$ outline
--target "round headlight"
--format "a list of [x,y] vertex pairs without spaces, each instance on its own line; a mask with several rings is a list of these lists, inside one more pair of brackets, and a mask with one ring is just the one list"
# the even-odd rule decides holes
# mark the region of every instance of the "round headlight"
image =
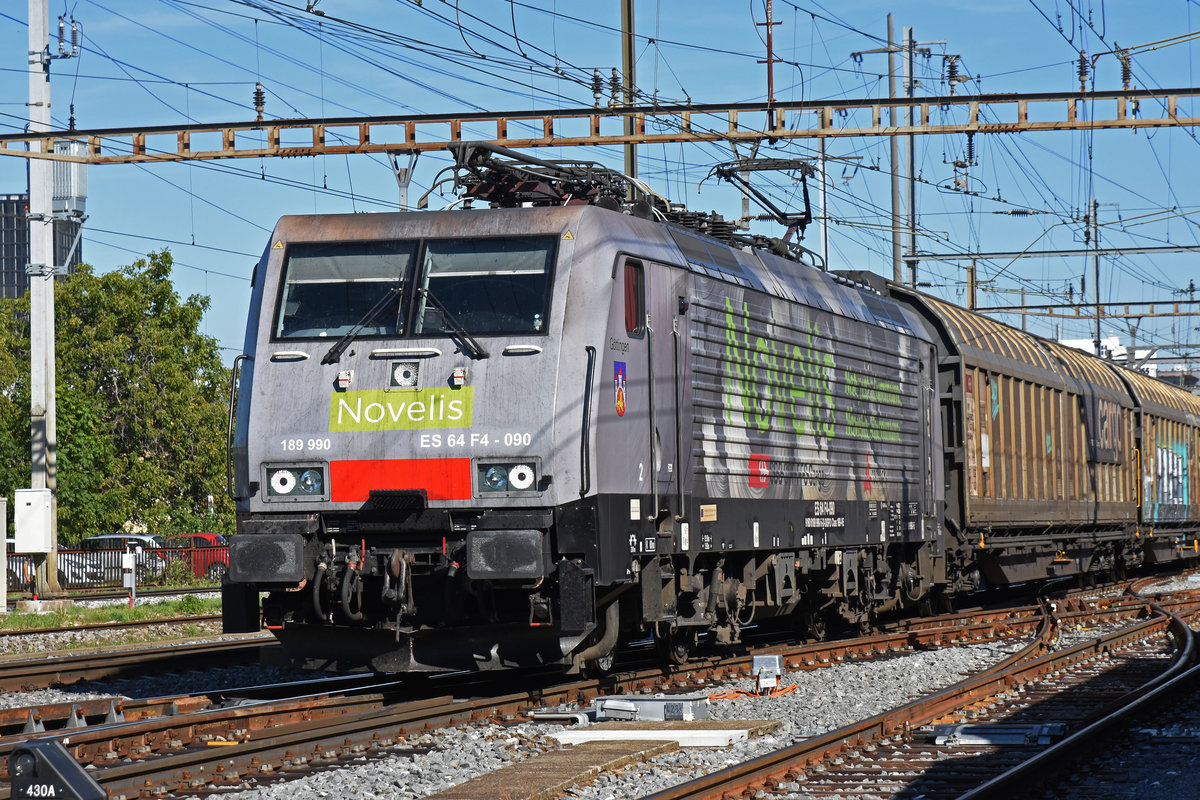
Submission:
[[321,494],[323,490],[323,484],[322,475],[319,470],[309,469],[300,474],[299,485],[301,491],[307,494]]
[[485,483],[488,489],[495,490],[501,490],[507,487],[508,476],[506,470],[502,467],[494,466],[487,469],[484,476]]
[[270,482],[271,488],[276,494],[285,495],[290,493],[296,488],[296,476],[291,470],[281,469],[272,473],[270,477]]
[[514,489],[521,490],[529,489],[533,485],[534,479],[534,471],[530,465],[519,464],[512,467],[508,474],[508,479]]

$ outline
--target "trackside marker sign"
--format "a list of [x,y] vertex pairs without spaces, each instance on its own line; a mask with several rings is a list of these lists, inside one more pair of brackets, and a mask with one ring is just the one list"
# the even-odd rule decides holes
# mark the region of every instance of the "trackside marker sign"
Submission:
[[331,393],[329,428],[330,432],[373,431],[468,427],[472,426],[473,408],[473,386],[455,389],[443,388],[399,390],[363,390]]

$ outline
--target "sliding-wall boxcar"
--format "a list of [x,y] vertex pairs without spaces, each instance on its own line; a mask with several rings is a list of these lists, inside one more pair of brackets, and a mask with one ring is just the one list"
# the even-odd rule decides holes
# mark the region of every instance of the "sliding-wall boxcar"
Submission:
[[1137,405],[1135,462],[1137,473],[1135,490],[1139,509],[1137,536],[1141,539],[1146,559],[1153,561],[1168,561],[1182,556],[1195,557],[1198,549],[1197,536],[1200,524],[1200,397],[1134,371],[1121,369],[1120,373]]
[[[1143,472],[1147,437],[1172,438],[1181,454],[1194,429],[1196,399],[1180,389],[933,298],[891,284],[891,293],[912,308],[920,309],[939,345],[942,422],[946,441],[948,582],[953,593],[981,584],[1000,585],[1066,574],[1112,574],[1150,559],[1164,560],[1185,555],[1179,542],[1168,547],[1148,540],[1147,518],[1174,519],[1168,526],[1195,539],[1198,508],[1183,506],[1184,482],[1168,480],[1163,490]],[[1165,491],[1174,502],[1160,511],[1146,504],[1146,495]],[[1187,469],[1164,453],[1168,475],[1182,475]]]

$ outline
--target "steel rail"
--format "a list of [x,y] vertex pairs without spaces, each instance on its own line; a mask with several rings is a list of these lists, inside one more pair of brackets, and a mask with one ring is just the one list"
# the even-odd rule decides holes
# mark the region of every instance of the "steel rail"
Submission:
[[219,622],[223,617],[219,614],[207,614],[155,619],[104,622],[89,624],[70,625],[27,629],[12,629],[0,630],[0,638],[27,635],[73,632],[108,631],[129,628],[137,628],[148,627],[155,625],[181,625],[193,623],[212,622]]
[[[292,726],[281,730],[269,740],[247,740],[221,748],[221,762],[214,767],[211,753],[193,751],[96,771],[95,777],[110,793],[130,795],[153,786],[182,791],[207,784],[240,781],[250,774],[267,774],[281,764],[296,767],[312,762],[392,747],[403,733],[444,725],[522,712],[534,703],[578,702],[596,695],[603,688],[599,681],[585,681],[494,699],[480,699],[440,708],[428,708],[415,715],[404,708],[377,710],[339,717],[332,728],[317,722]],[[615,688],[627,692],[685,677],[683,671],[676,673],[659,669],[617,678]],[[747,656],[725,664],[700,665],[696,671],[705,675],[749,674],[751,657]],[[969,632],[946,628],[923,632],[918,635],[931,641],[947,641],[956,636],[971,641]],[[897,643],[911,641],[915,634],[880,636],[872,646],[875,652],[884,652]],[[828,657],[813,659],[818,663],[831,663],[853,651],[842,651],[843,643],[832,643]],[[1028,647],[1039,651],[1049,637],[1050,623],[1042,619],[1038,640]],[[813,649],[795,647],[785,658],[794,660]],[[1027,656],[1025,649],[1006,660],[1005,664]],[[702,683],[704,679],[694,674],[691,679]]]
[[750,788],[767,785],[768,781],[780,782],[836,753],[896,737],[906,739],[914,728],[930,723],[965,706],[981,703],[993,695],[1033,681],[1054,671],[1172,628],[1174,619],[1164,613],[1119,632],[1112,633],[1054,654],[1034,656],[1049,645],[1055,628],[1048,619],[1037,640],[999,665],[935,694],[831,732],[648,796],[642,800],[696,800],[737,795]]
[[1190,692],[1200,678],[1200,666],[1197,662],[1196,635],[1179,616],[1164,611],[1169,617],[1173,636],[1184,645],[1173,665],[1159,677],[1132,692],[1121,706],[1020,764],[961,796],[958,800],[993,800],[1012,797],[1017,793],[1024,793],[1044,780],[1062,772],[1064,765],[1078,762],[1082,753],[1107,733],[1143,710],[1185,692]]
[[[290,764],[389,747],[402,733],[470,720],[516,714],[538,705],[588,701],[603,692],[661,690],[751,674],[752,653],[721,661],[704,659],[677,669],[656,668],[618,674],[609,679],[573,682],[500,697],[457,702],[444,697],[385,707],[381,698],[365,695],[352,701],[336,698],[254,704],[222,709],[196,707],[189,713],[182,702],[166,709],[178,714],[131,723],[45,733],[63,739],[76,758],[99,768],[95,775],[112,794],[137,793],[151,784],[187,790],[211,781],[221,782],[241,773],[265,774]],[[855,642],[843,641],[770,649],[783,655],[790,669],[815,669],[845,660],[908,649],[997,638],[1014,633],[1038,622],[1028,617],[1005,621],[987,620],[977,625],[965,624],[965,618],[943,620],[947,623],[927,630],[886,633]],[[205,739],[224,742],[217,751],[207,744],[186,745]],[[134,759],[133,763],[109,767],[114,756]],[[219,753],[219,764],[213,765],[214,753]],[[360,711],[346,710],[356,704]]]
[[[193,697],[167,708],[177,715],[125,724],[47,733],[64,739],[78,760],[103,768],[97,775],[111,792],[136,792],[152,785],[172,785],[183,791],[213,780],[219,782],[244,773],[265,774],[298,761],[322,760],[392,746],[399,734],[444,724],[517,713],[540,703],[583,702],[605,691],[632,691],[705,684],[709,680],[750,675],[752,654],[721,662],[703,662],[676,670],[652,669],[618,675],[607,681],[584,681],[534,689],[526,693],[454,703],[446,697],[387,707],[383,695],[366,694],[351,700],[326,694],[274,703],[253,703],[235,708],[211,709]],[[946,617],[937,627],[882,634],[855,643],[846,641],[769,649],[783,655],[791,670],[816,668],[852,658],[913,648],[994,639],[1040,625],[1039,640],[1029,647],[1040,650],[1050,631],[1049,622],[1024,608],[997,620],[993,611],[979,624],[969,624],[966,617]],[[1144,605],[1135,603],[1116,610],[1105,609],[1073,615],[1079,619],[1138,613]],[[204,740],[221,742],[219,765],[212,766],[214,751]],[[136,763],[106,768],[114,757],[133,758]],[[1028,649],[1005,660],[1007,664],[1029,655]]]

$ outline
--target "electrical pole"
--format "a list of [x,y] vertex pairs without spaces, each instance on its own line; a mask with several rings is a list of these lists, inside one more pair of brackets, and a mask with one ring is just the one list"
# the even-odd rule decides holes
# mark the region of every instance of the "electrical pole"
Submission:
[[[917,233],[915,167],[915,138],[912,133],[907,133],[907,178],[908,182],[907,225],[909,244],[908,253],[902,255],[901,236],[901,224],[900,169],[897,138],[898,120],[896,103],[892,102],[889,109],[890,126],[892,130],[889,134],[891,167],[890,174],[892,208],[891,213],[893,281],[904,284],[904,264],[908,265],[910,273],[908,283],[915,288],[917,283]],[[859,63],[863,54],[887,52],[888,59],[889,99],[896,101],[895,53],[902,48],[905,54],[904,67],[906,130],[914,131],[913,102],[916,83],[913,59],[918,45],[939,44],[943,42],[914,42],[911,26],[904,27],[904,41],[902,46],[894,43],[894,23],[892,14],[887,15],[887,47],[851,53],[851,57]],[[922,53],[928,55],[929,49],[921,48]]]
[[[897,136],[894,131],[898,128],[898,118],[896,105],[892,103],[889,108],[889,125],[893,132],[889,133],[890,151],[891,224],[893,279],[896,283],[904,283],[901,241],[900,213],[899,162]],[[894,32],[894,24],[893,15],[889,13],[887,17],[887,47],[854,52],[850,57],[856,62],[861,62],[861,55],[875,53],[886,53],[888,58],[889,99],[896,100],[895,65],[895,53],[898,48],[893,42]]]
[[[915,137],[910,132],[907,136],[906,148],[907,176],[908,185],[906,213],[907,217],[908,251],[905,257],[909,275],[908,279],[909,285],[915,288],[917,284],[917,225],[916,200]],[[910,99],[914,97],[916,81],[913,61],[915,46],[912,26],[904,27],[904,74],[905,96]],[[911,129],[914,123],[914,114],[911,102],[906,108],[906,125]]]
[[[29,165],[29,206],[30,262],[26,272],[30,275],[31,377],[31,489],[50,489],[49,540],[51,548],[45,559],[39,559],[36,577],[36,594],[47,594],[57,590],[56,411],[55,329],[52,197],[53,193],[52,161],[35,157]],[[31,133],[51,130],[49,69],[51,61],[48,45],[48,0],[28,0],[29,78],[29,127]]]
[[[774,104],[773,79],[773,64],[781,59],[775,59],[773,52],[773,26],[780,24],[773,21],[773,11],[772,0],[766,0],[766,20],[765,24],[766,34],[765,38],[767,52],[765,61],[761,60],[757,63],[765,63],[767,67],[767,93],[768,115],[770,107]],[[771,121],[769,115],[767,125],[771,128]],[[765,23],[756,23],[757,27]]]
[[827,176],[828,163],[826,151],[826,137],[820,137],[818,141],[819,149],[820,180],[819,197],[822,218],[821,233],[821,242],[822,270],[828,271],[830,269],[829,262],[829,228],[830,216],[828,211]]
[[1099,241],[1098,208],[1099,204],[1097,198],[1092,198],[1091,203],[1090,224],[1091,230],[1090,245],[1093,250],[1093,276],[1095,299],[1095,354],[1098,358],[1102,356],[1101,339],[1101,306],[1099,272],[1100,257],[1099,250]]
[[[635,105],[635,55],[634,0],[622,0],[623,70],[624,105],[629,106]],[[637,178],[637,161],[636,144],[631,142],[624,145],[625,157],[625,174],[632,178]],[[624,119],[624,132],[627,137],[634,136],[634,118],[628,115]]]
[[[897,140],[895,134],[889,136],[890,146],[890,180],[892,209],[891,217],[893,280],[898,283],[903,283],[903,274],[901,253],[899,163]],[[889,82],[889,97],[894,100],[896,96],[895,75],[895,47],[893,43],[894,31],[893,16],[890,12],[887,17],[887,46]],[[897,125],[897,111],[895,105],[891,105],[889,112],[891,125],[894,129]]]

